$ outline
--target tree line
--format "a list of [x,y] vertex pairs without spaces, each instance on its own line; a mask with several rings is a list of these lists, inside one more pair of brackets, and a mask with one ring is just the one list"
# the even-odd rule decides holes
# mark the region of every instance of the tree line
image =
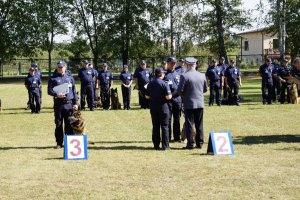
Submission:
[[[125,65],[129,58],[138,58],[150,56],[173,55],[186,55],[195,44],[200,45],[208,51],[227,58],[227,51],[239,45],[232,30],[250,27],[251,20],[258,20],[251,17],[251,10],[242,9],[240,0],[113,0],[0,0],[0,62],[19,56],[32,57],[40,50],[48,52],[49,66],[51,66],[51,56],[55,46],[54,37],[59,34],[67,34],[72,30],[76,35],[72,40],[70,48],[75,57],[81,57],[81,52],[88,51],[92,53],[94,65],[97,65],[98,59],[108,59],[114,57],[121,57]],[[299,43],[300,39],[300,2],[296,0],[264,0],[271,4],[271,9],[266,15],[264,21],[272,25],[274,32],[281,33],[281,43],[285,44],[284,50],[297,55],[300,51]]]

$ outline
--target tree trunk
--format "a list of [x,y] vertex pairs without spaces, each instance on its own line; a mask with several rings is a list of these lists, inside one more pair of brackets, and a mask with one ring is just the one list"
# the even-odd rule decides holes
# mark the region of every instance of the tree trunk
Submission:
[[215,3],[216,9],[217,27],[218,40],[219,52],[219,57],[225,57],[227,63],[228,63],[227,52],[226,52],[224,36],[223,20],[222,7],[222,1],[220,0],[216,0]]
[[170,0],[170,36],[171,42],[170,47],[171,45],[170,54],[172,56],[174,56],[174,44],[173,44],[174,42],[173,23],[174,25],[173,21],[174,23],[173,19],[174,21],[173,17],[174,19],[173,13],[173,9],[174,5],[173,4],[173,0]]

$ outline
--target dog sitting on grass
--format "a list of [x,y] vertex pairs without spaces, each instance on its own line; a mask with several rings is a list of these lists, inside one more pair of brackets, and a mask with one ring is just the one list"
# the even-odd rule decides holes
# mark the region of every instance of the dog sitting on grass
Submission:
[[288,91],[289,93],[290,100],[292,104],[300,104],[300,97],[298,97],[298,90],[297,85],[296,83],[292,83],[291,86]]
[[[185,144],[187,142],[186,135],[186,124],[184,121],[183,127],[181,133],[181,139]],[[194,141],[196,141],[196,132],[195,125],[193,125],[193,129]]]
[[112,87],[111,92],[111,109],[116,110],[121,109],[121,103],[119,102],[118,91],[117,93],[117,88],[113,89]]

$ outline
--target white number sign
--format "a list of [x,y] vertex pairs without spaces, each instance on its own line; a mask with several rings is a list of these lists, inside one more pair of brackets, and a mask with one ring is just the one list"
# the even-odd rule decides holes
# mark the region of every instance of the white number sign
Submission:
[[64,140],[64,159],[67,160],[86,160],[87,158],[87,136],[85,135],[65,135]]
[[[232,138],[230,132],[211,132],[210,135],[208,147],[208,154],[211,150],[211,146],[214,154],[215,155],[233,155],[234,153]],[[209,149],[210,147],[210,150]]]

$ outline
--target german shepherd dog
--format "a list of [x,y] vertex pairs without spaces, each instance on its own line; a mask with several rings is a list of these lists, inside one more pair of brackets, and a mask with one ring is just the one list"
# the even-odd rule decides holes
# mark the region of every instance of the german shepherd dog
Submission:
[[102,104],[100,96],[98,96],[97,95],[96,100],[94,103],[96,109],[98,107],[101,108],[103,107]]
[[290,100],[292,104],[300,104],[300,97],[298,97],[298,91],[297,84],[293,82],[291,85],[291,86],[288,91],[289,94],[288,94],[290,98]]
[[111,109],[115,110],[120,109],[121,109],[121,103],[119,102],[118,91],[117,93],[117,88],[113,89],[112,87],[111,92]]
[[[186,124],[184,121],[183,127],[181,133],[181,140],[185,142],[186,144]],[[193,125],[193,129],[194,141],[196,141],[196,132],[195,125]]]

